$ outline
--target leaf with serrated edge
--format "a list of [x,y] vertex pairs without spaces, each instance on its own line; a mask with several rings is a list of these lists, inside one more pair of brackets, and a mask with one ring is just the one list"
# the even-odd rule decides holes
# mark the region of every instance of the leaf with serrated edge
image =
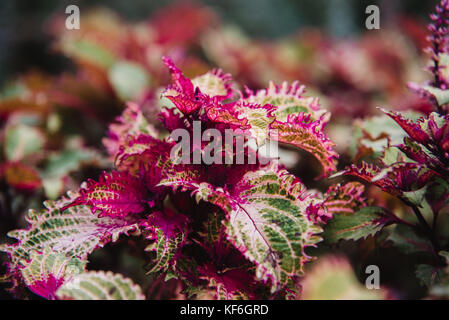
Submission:
[[82,259],[87,259],[87,255],[99,247],[103,247],[106,243],[116,241],[121,234],[127,234],[133,232],[139,232],[139,219],[132,217],[121,218],[99,217],[98,213],[93,214],[88,206],[77,206],[61,212],[60,208],[74,200],[78,195],[77,193],[69,193],[70,197],[59,201],[48,201],[44,202],[46,209],[39,212],[34,210],[30,210],[26,219],[30,225],[27,229],[22,229],[9,232],[9,236],[18,240],[18,242],[13,244],[4,244],[0,245],[0,250],[8,253],[10,257],[10,270],[14,269],[23,259],[28,260],[31,250],[43,251],[46,247],[50,248],[59,253],[74,257],[79,257]]

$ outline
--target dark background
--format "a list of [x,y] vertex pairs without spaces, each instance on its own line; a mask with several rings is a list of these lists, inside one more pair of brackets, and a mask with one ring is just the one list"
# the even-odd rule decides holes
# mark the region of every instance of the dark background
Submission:
[[[194,2],[205,4],[212,7],[220,15],[222,20],[238,25],[251,36],[266,38],[275,38],[291,34],[302,27],[309,26],[319,27],[336,36],[355,36],[363,30],[366,16],[365,9],[369,4],[375,4],[380,7],[381,17],[381,27],[394,24],[397,17],[405,15],[427,21],[427,14],[435,5],[435,1],[410,0],[226,0],[198,0]],[[34,68],[38,68],[47,72],[54,73],[58,72],[65,63],[64,59],[50,53],[49,46],[51,38],[43,32],[44,23],[53,13],[64,14],[67,5],[74,4],[79,5],[81,13],[91,7],[104,6],[112,9],[126,19],[133,20],[142,20],[151,16],[154,11],[173,2],[173,0],[66,0],[59,1],[55,0],[1,0],[0,5],[0,85],[7,79],[16,74]]]

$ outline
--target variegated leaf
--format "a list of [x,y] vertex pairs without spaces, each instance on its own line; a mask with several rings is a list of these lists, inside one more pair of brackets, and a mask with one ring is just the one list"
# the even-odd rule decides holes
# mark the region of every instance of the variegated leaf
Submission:
[[56,295],[59,299],[70,300],[144,300],[145,298],[140,287],[132,282],[130,279],[126,278],[119,274],[115,274],[111,272],[95,271],[91,271],[74,276],[57,290]]
[[194,86],[199,88],[201,92],[209,96],[213,97],[217,97],[221,100],[225,99],[232,98],[233,93],[232,86],[232,79],[229,74],[225,74],[221,69],[215,69],[200,76],[195,77],[191,80]]
[[286,82],[284,82],[279,86],[270,81],[268,88],[255,92],[248,91],[248,95],[244,100],[247,102],[262,105],[262,106],[268,104],[277,107],[274,113],[277,121],[286,122],[289,115],[296,115],[301,113],[310,114],[312,121],[320,120],[322,127],[330,120],[330,113],[326,110],[321,108],[317,98],[304,96],[306,86],[300,85],[297,80],[290,85]]
[[153,251],[156,257],[152,260],[147,273],[162,272],[167,272],[176,262],[175,256],[178,251],[184,244],[187,234],[187,220],[186,216],[180,214],[176,214],[170,211],[166,210],[166,212],[157,212],[152,214],[146,223],[151,232],[146,238],[154,241],[151,245],[147,246],[146,251]]
[[9,236],[18,240],[18,242],[10,245],[6,244],[0,245],[0,250],[9,254],[10,260],[9,270],[14,270],[22,261],[30,259],[30,252],[33,250],[42,251],[46,248],[50,248],[56,252],[72,257],[79,257],[84,260],[94,250],[105,245],[106,243],[116,241],[121,234],[127,234],[133,232],[139,232],[139,222],[138,218],[130,217],[122,218],[100,217],[98,213],[93,214],[87,206],[76,206],[63,211],[59,210],[79,195],[73,192],[69,199],[65,199],[58,201],[49,201],[43,202],[46,208],[39,212],[34,210],[30,210],[26,219],[29,224],[28,229],[15,230],[8,233]]
[[347,240],[355,240],[364,239],[369,236],[373,236],[380,231],[386,226],[396,221],[394,217],[386,213],[384,209],[377,207],[362,207],[360,210],[350,215],[336,214],[327,224],[323,235],[326,240],[330,242],[337,242],[342,239]]
[[56,253],[47,247],[46,247],[43,252],[33,250],[29,252],[30,261],[23,261],[24,268],[20,269],[21,274],[24,281],[28,288],[33,292],[38,295],[48,299],[54,299],[56,291],[63,283],[71,277],[84,271],[87,261],[83,261],[78,258],[71,257],[61,253]]

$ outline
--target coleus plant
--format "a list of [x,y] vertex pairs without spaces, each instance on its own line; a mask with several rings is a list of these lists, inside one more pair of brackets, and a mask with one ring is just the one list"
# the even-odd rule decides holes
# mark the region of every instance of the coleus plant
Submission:
[[[0,249],[9,255],[8,273],[4,276],[13,284],[11,290],[18,295],[24,287],[47,299],[88,299],[143,298],[141,289],[130,280],[109,272],[87,271],[86,264],[93,251],[124,236],[133,236],[145,243],[151,258],[146,270],[167,279],[180,279],[187,298],[210,296],[224,299],[247,298],[296,298],[300,291],[300,279],[304,275],[306,263],[314,259],[309,250],[321,241],[322,226],[335,215],[352,215],[366,206],[362,185],[356,182],[332,186],[325,194],[306,188],[299,178],[290,173],[275,159],[265,159],[248,144],[241,150],[246,158],[253,156],[258,160],[250,164],[230,164],[224,160],[238,157],[234,139],[232,149],[219,149],[212,164],[179,162],[175,151],[176,141],[165,132],[159,132],[148,122],[137,104],[130,103],[116,123],[111,125],[109,135],[104,141],[106,148],[115,161],[115,169],[111,172],[104,172],[98,180],[89,180],[76,191],[57,201],[46,201],[44,211],[30,211],[27,218],[29,229],[12,231],[8,234],[18,241],[13,244],[3,244]],[[301,149],[312,154],[322,166],[322,178],[336,171],[337,156],[333,144],[323,131],[330,117],[329,113],[320,107],[317,100],[304,95],[304,87],[297,83],[276,85],[272,83],[265,90],[240,92],[230,76],[219,69],[191,79],[187,78],[168,57],[163,59],[171,74],[172,82],[162,94],[167,105],[160,113],[160,121],[169,134],[180,128],[193,134],[194,122],[200,122],[202,128],[215,129],[222,133],[226,130],[238,130],[261,145],[270,140]],[[382,220],[373,220],[377,215],[368,209],[363,216],[377,225],[392,222],[386,213]],[[190,154],[210,152],[209,143],[202,141],[199,145],[192,144]]]

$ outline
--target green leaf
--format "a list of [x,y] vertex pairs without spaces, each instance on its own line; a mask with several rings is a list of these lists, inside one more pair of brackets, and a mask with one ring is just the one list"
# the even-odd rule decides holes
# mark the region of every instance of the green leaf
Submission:
[[125,61],[121,61],[114,64],[110,69],[108,73],[109,80],[120,98],[125,101],[134,99],[138,98],[138,95],[143,93],[146,88],[148,88],[150,81],[147,71],[138,64],[131,62]]
[[323,235],[326,240],[332,243],[337,242],[340,240],[357,240],[371,236],[382,230],[387,225],[392,222],[383,209],[378,207],[363,207],[358,211],[351,215],[335,215],[327,224]]
[[126,278],[119,274],[114,274],[111,272],[95,271],[91,271],[73,277],[67,282],[59,288],[56,294],[59,299],[76,300],[144,300],[145,298],[140,287],[132,282],[130,279]]

